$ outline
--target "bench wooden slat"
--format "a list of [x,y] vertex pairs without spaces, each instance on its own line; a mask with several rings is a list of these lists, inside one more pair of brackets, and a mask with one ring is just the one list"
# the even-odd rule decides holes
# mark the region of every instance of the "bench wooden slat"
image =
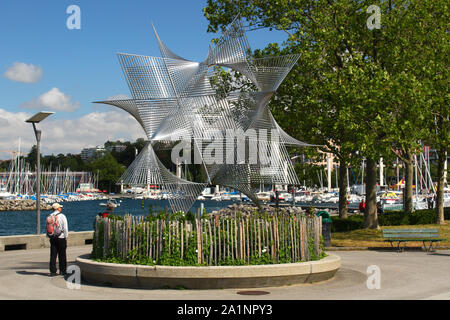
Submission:
[[[406,244],[406,242],[411,242],[415,241],[419,242],[423,242],[426,250],[428,251],[432,249],[432,243],[442,241],[446,239],[440,239],[438,229],[434,228],[432,229],[383,229],[382,236],[385,240],[391,243],[391,247],[394,242],[398,242],[398,247],[399,251],[403,251],[400,247],[400,243],[403,242]],[[428,249],[425,242],[430,242],[430,248]]]
[[419,241],[422,240],[439,240],[439,236],[438,229],[432,228],[434,229],[384,229],[382,234],[383,238],[393,240],[399,240],[403,239],[407,240],[411,240],[415,239]]
[[411,232],[418,233],[438,233],[438,229],[383,229],[383,233],[413,233]]
[[392,234],[388,235],[385,235],[384,238],[396,238],[400,237],[409,238],[415,237],[416,238],[422,238],[420,237],[427,238],[439,238],[439,234],[402,234],[394,235],[396,234]]

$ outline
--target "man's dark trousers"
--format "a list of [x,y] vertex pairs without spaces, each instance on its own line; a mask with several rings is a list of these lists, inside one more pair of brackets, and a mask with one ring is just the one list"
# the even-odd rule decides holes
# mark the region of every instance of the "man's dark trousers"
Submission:
[[50,272],[52,273],[56,273],[57,269],[56,268],[56,257],[58,256],[59,265],[59,269],[61,274],[65,274],[66,273],[67,263],[66,253],[67,243],[67,239],[65,238],[50,238]]

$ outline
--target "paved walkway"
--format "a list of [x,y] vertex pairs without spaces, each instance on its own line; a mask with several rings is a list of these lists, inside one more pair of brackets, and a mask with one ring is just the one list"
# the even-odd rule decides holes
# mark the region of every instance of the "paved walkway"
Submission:
[[[261,290],[269,293],[265,295],[243,295],[237,293],[245,289],[203,290],[140,290],[94,286],[83,282],[80,289],[68,289],[63,277],[48,277],[49,248],[32,250],[9,251],[0,253],[0,299],[74,299],[78,300],[101,299],[135,299],[194,300],[209,299],[225,300],[250,299],[293,300],[312,299],[316,300],[341,299],[441,299],[450,300],[450,250],[441,250],[434,253],[428,253],[420,251],[408,251],[401,253],[390,251],[335,251],[331,253],[342,257],[342,266],[334,278],[323,283],[256,289],[249,290]],[[368,269],[371,265],[378,266],[380,271],[380,289],[367,289]],[[68,255],[69,265],[74,264],[76,256],[91,252],[91,246],[68,247]]]

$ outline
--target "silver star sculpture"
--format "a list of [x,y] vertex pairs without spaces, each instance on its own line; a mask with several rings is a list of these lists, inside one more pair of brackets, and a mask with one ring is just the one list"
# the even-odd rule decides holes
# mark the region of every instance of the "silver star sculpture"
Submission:
[[[133,186],[156,185],[169,194],[169,201],[172,211],[188,211],[207,185],[218,185],[235,189],[248,196],[255,204],[260,205],[253,187],[263,184],[295,185],[299,183],[285,146],[311,146],[288,135],[277,123],[268,107],[271,98],[300,56],[296,54],[275,57],[253,58],[241,19],[236,17],[213,48],[209,47],[209,53],[204,62],[189,61],[177,55],[167,48],[154,29],[162,57],[155,57],[117,53],[133,99],[111,99],[96,102],[115,106],[126,111],[134,117],[144,129],[147,139],[146,145],[117,182]],[[201,183],[192,182],[176,176],[166,168],[157,156],[154,149],[155,143],[173,143],[181,140],[189,142],[207,178]],[[216,86],[219,67],[235,70],[251,84],[249,91],[233,90],[228,92]],[[231,132],[245,133],[244,148],[236,142],[238,138],[224,139]],[[267,157],[255,157],[255,153],[263,154]]]

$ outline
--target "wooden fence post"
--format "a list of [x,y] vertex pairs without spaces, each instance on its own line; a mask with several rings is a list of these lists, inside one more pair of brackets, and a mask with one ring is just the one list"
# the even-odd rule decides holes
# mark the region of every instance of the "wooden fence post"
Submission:
[[[202,254],[201,239],[201,232],[199,224],[198,217],[195,217],[195,225],[197,233],[197,263],[200,264],[202,263],[202,257],[201,259]],[[198,213],[198,210],[197,211]]]

